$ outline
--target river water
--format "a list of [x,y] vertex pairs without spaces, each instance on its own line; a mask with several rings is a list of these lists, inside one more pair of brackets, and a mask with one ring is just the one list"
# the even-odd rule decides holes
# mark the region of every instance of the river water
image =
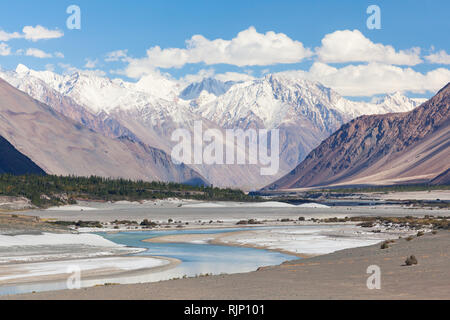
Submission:
[[[190,277],[207,274],[240,273],[253,271],[263,266],[276,265],[288,260],[298,259],[298,257],[271,251],[251,248],[191,243],[157,243],[143,242],[142,240],[165,235],[184,234],[221,233],[245,230],[241,228],[231,228],[233,229],[186,230],[122,232],[112,234],[104,233],[98,233],[107,239],[119,244],[148,249],[136,255],[144,255],[159,256],[180,259],[181,263],[173,268],[156,272],[142,272],[133,275],[110,277],[103,277],[98,279],[82,280],[81,287],[87,287],[107,283],[136,283],[153,282],[184,277]],[[37,291],[62,290],[67,288],[66,281],[0,286],[0,295],[26,293]]]

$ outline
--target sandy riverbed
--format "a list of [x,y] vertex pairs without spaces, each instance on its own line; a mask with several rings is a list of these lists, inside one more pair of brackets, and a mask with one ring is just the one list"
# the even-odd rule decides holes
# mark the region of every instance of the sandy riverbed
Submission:
[[[249,273],[184,279],[145,284],[123,285],[88,288],[81,290],[70,290],[1,297],[0,299],[187,299],[221,299],[225,300],[236,299],[450,299],[450,272],[448,266],[450,262],[450,231],[441,231],[434,235],[430,234],[408,241],[401,239],[392,244],[390,248],[382,250],[378,245],[342,250],[333,253],[291,262],[278,266],[264,268],[258,271]],[[381,289],[369,290],[366,283],[369,276],[366,272],[370,265],[379,265],[381,272]],[[418,266],[404,266],[404,259],[412,253],[418,258]]]

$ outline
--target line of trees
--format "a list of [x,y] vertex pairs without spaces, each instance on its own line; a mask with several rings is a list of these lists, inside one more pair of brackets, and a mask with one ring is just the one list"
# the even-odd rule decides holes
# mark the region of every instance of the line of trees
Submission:
[[178,197],[202,200],[243,201],[254,201],[259,199],[246,195],[243,191],[229,188],[223,189],[211,186],[195,186],[169,182],[168,183],[156,181],[150,182],[140,180],[136,181],[125,179],[117,179],[94,176],[88,177],[43,175],[27,175],[17,176],[3,173],[0,177],[0,195],[15,196],[22,196],[31,200],[34,205],[41,207],[71,203],[75,203],[77,199],[112,201],[124,200],[135,201],[150,199],[163,199],[173,197]]

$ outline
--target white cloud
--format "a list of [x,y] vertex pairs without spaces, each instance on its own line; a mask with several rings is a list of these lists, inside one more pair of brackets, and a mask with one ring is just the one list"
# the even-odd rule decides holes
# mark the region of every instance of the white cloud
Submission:
[[97,76],[102,77],[106,76],[106,73],[102,70],[97,69],[91,70],[85,70],[76,68],[69,64],[62,63],[58,63],[58,65],[62,70],[63,68],[63,74],[71,74],[76,73],[85,74],[91,76]]
[[60,52],[55,52],[54,55],[55,57],[60,58],[64,58],[64,54]]
[[215,75],[215,78],[218,80],[226,82],[227,81],[236,81],[234,82],[247,81],[253,80],[257,79],[253,76],[245,73],[231,72],[228,72],[224,73]]
[[8,33],[2,30],[0,30],[0,41],[9,41],[11,39],[21,38],[23,36],[18,33],[19,32]]
[[396,51],[392,46],[379,43],[374,43],[363,35],[359,30],[338,30],[325,36],[322,40],[322,46],[315,49],[320,62],[333,63],[358,62],[378,62],[387,64],[402,65],[416,65],[422,62],[420,55],[420,48],[412,48],[408,50],[402,50]]
[[442,64],[450,64],[450,55],[445,52],[447,51],[442,50],[436,53],[433,53],[425,57],[426,60],[431,63]]
[[98,62],[98,59],[92,60],[88,58],[84,60],[86,61],[86,63],[84,67],[88,69],[92,69],[95,68]]
[[251,27],[238,33],[236,37],[230,40],[218,39],[210,40],[200,35],[195,35],[190,39],[186,41],[186,48],[173,48],[161,49],[158,45],[147,50],[147,56],[140,59],[134,59],[128,58],[129,64],[124,71],[127,76],[134,78],[138,78],[144,74],[151,72],[156,68],[178,68],[190,63],[204,63],[208,65],[221,64],[227,64],[239,66],[253,66],[270,65],[282,63],[297,63],[312,55],[311,50],[305,48],[301,42],[293,40],[283,33],[277,33],[270,31],[264,34],[258,33],[254,27]]
[[216,74],[214,68],[204,69],[199,70],[196,74],[188,74],[181,78],[177,80],[181,87],[187,86],[192,83],[199,82],[206,78],[213,78],[224,82],[229,81],[233,81],[237,82],[244,81],[255,80],[256,78],[246,73],[231,72],[227,72],[218,74]]
[[340,68],[336,68],[320,62],[315,62],[311,67],[309,71],[291,71],[290,73],[294,72],[300,77],[319,82],[334,89],[342,95],[347,96],[370,96],[378,94],[392,93],[398,91],[417,93],[435,92],[447,84],[450,78],[450,70],[445,68],[440,68],[424,73],[418,72],[409,67],[403,68],[395,66],[378,63],[371,63],[364,65],[350,65]]
[[180,86],[185,86],[191,83],[199,82],[203,80],[205,78],[213,78],[215,74],[215,70],[212,68],[208,68],[210,69],[203,69],[199,70],[196,74],[187,74],[183,77],[178,80],[178,82],[182,85]]
[[126,61],[128,57],[127,54],[128,50],[115,50],[117,51],[110,52],[107,54],[106,55],[105,61],[108,62],[122,61]]
[[63,37],[64,33],[58,30],[50,30],[40,25],[35,26],[37,27],[27,26],[25,26],[22,31],[23,31],[23,37],[28,40],[35,42],[39,40],[53,39]]
[[9,44],[4,43],[0,43],[0,56],[7,56],[11,54],[11,50],[9,46],[7,45]]
[[26,50],[25,54],[26,56],[30,56],[38,58],[49,58],[53,57],[52,54],[48,53],[45,52],[39,49],[34,48],[30,48]]
[[55,68],[56,67],[52,64],[46,64],[45,66],[45,70],[48,71],[54,72]]

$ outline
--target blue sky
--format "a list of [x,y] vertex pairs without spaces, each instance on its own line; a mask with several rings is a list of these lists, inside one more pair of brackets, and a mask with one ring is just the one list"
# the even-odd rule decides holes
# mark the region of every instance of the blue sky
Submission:
[[[388,85],[375,89],[369,89],[374,83],[383,82],[385,78],[369,78],[374,69],[385,71],[386,83],[409,82],[401,86],[392,85],[393,89],[407,92],[412,96],[430,96],[448,77],[448,65],[450,20],[448,16],[450,5],[448,1],[348,1],[265,1],[145,1],[139,0],[117,1],[61,1],[48,0],[34,1],[17,0],[0,2],[0,66],[4,69],[14,69],[19,62],[38,70],[50,69],[59,72],[68,72],[75,69],[88,69],[110,76],[136,80],[147,73],[158,72],[168,73],[176,79],[192,75],[220,75],[221,79],[226,79],[225,74],[232,72],[234,78],[240,74],[259,77],[266,73],[293,70],[305,71],[302,75],[325,83],[347,96],[370,96],[390,92]],[[255,58],[242,56],[238,48],[234,55],[225,57],[220,53],[215,53],[216,44],[211,42],[217,39],[230,41],[243,31],[246,36],[235,43],[230,43],[230,47],[235,48],[254,36],[262,35],[256,44]],[[24,26],[35,27],[39,25],[50,31],[59,31],[61,36],[31,40],[20,36],[1,41],[1,32],[11,35],[15,32],[22,35]],[[73,3],[81,8],[81,30],[69,30],[66,26],[66,8]],[[381,29],[369,30],[366,25],[368,5],[377,4],[381,10]],[[195,35],[200,35],[209,41],[200,48],[203,59],[195,52],[186,51],[186,41]],[[270,49],[270,36],[264,36],[271,31],[275,34],[274,44],[280,39],[288,39],[279,52],[281,57],[277,60],[277,52]],[[172,64],[166,50],[172,48],[181,50],[183,55],[187,54],[186,61]],[[322,47],[322,41],[326,35],[332,35],[337,31],[347,31],[331,38],[327,50],[322,50],[322,56],[317,55],[316,48]],[[107,54],[118,50],[126,50],[126,58],[115,61],[105,61]],[[346,42],[355,43],[353,59],[346,59]],[[344,79],[363,72],[368,75],[362,79],[356,77],[351,83],[344,83]],[[162,51],[147,57],[147,50],[159,46]],[[369,47],[361,51],[364,61],[357,57],[358,45]],[[372,45],[383,45],[371,59]],[[41,50],[39,55],[34,51],[26,51],[31,48]],[[295,49],[299,49],[297,60],[294,56]],[[342,50],[341,56],[330,54]],[[355,88],[356,83],[363,83],[361,88]],[[304,47],[305,52],[300,51],[299,42]],[[263,42],[262,49],[258,49],[259,41]],[[130,69],[130,58],[135,60]],[[429,82],[428,87],[419,82]],[[86,65],[87,59],[94,63]],[[412,48],[420,48],[419,53]],[[394,53],[387,47],[392,46]],[[248,30],[254,26],[254,32]],[[365,38],[372,44],[366,44]]]

